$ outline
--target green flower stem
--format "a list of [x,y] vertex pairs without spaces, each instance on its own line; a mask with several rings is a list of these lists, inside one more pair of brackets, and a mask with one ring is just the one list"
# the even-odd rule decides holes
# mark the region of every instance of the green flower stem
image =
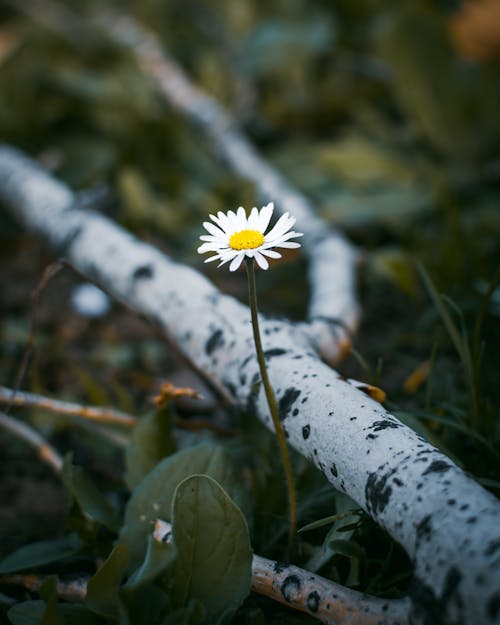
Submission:
[[278,415],[278,404],[272,387],[269,378],[265,361],[259,329],[256,287],[254,265],[254,258],[245,258],[248,281],[249,300],[250,306],[254,340],[261,377],[275,430],[284,467],[287,485],[289,508],[289,551],[291,552],[294,542],[296,531],[296,494],[291,463],[288,449],[283,428]]

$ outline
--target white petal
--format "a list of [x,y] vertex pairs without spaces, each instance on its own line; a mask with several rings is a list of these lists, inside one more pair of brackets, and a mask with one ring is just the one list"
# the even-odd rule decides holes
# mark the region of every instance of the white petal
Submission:
[[246,213],[245,209],[241,206],[238,208],[237,215],[237,225],[239,230],[242,230],[247,229],[247,220]]
[[274,226],[266,235],[266,239],[271,239],[279,237],[290,229],[295,223],[295,218],[291,218],[288,213],[284,213],[279,219]]
[[267,238],[266,236],[263,246],[264,248],[268,248],[278,246],[283,242],[287,241],[290,239],[298,237],[303,236],[302,233],[298,233],[293,231],[284,234],[279,237]]
[[224,244],[225,245],[227,245],[228,239],[228,237],[221,237],[210,235],[203,235],[199,237],[200,240],[205,241]]
[[262,233],[264,233],[268,226],[273,213],[274,207],[274,203],[270,202],[265,206],[261,208],[259,216],[259,224],[257,229]]
[[220,229],[211,223],[209,222],[204,222],[203,225],[209,233],[216,237],[224,237],[225,233]]
[[255,253],[255,259],[257,263],[261,269],[266,270],[268,269],[269,265],[269,264],[266,258],[259,253]]
[[219,267],[223,265],[231,260],[237,256],[239,252],[232,250],[230,252],[222,253],[221,252],[220,257],[221,263],[217,266]]
[[230,209],[226,215],[228,221],[228,225],[226,230],[226,234],[230,236],[234,233],[238,231],[240,229],[238,226],[238,218],[235,212],[231,210]]
[[214,261],[220,259],[220,256],[218,255],[214,255],[204,260],[204,263],[206,263]]
[[229,269],[232,273],[238,269],[242,262],[245,255],[244,252],[240,251],[230,264]]
[[283,248],[298,248],[302,246],[298,243],[294,242],[289,241],[291,242],[284,242],[276,244],[276,247]]
[[204,243],[200,246],[198,247],[197,252],[201,254],[202,254],[208,251],[221,251],[221,249],[219,245],[213,243],[207,242],[209,243]]
[[263,249],[259,250],[262,254],[268,257],[276,259],[280,258],[283,256],[281,254],[275,251],[268,249]]
[[248,228],[251,229],[256,229],[260,230],[259,225],[260,222],[259,217],[259,212],[257,208],[253,207],[251,211],[250,215],[248,218]]
[[231,222],[227,215],[221,211],[219,211],[217,215],[218,218],[222,228],[226,233],[227,234],[231,226]]

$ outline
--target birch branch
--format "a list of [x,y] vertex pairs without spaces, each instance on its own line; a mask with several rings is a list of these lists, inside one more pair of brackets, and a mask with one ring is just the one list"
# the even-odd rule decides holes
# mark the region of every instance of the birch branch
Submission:
[[[293,565],[284,564],[253,554],[252,563],[252,577],[251,590],[283,604],[311,615],[326,625],[404,625],[408,624],[409,608],[409,601],[405,599],[390,600],[374,597],[349,589],[334,582]],[[168,521],[157,519],[152,537],[159,542],[169,543],[172,539],[172,526]]]
[[[290,444],[323,471],[331,483],[350,496],[407,551],[416,568],[411,592],[412,608],[411,623],[476,624],[500,623],[500,502],[471,479],[449,459],[351,383],[346,381],[320,360],[307,332],[290,323],[262,318],[261,324],[270,377],[276,392],[280,413]],[[160,325],[184,354],[219,384],[225,386],[240,405],[252,410],[269,428],[271,423],[263,390],[254,386],[259,378],[247,307],[219,291],[203,276],[192,268],[180,265],[99,214],[77,208],[71,191],[13,148],[4,147],[0,149],[0,198],[20,222],[46,239],[55,251],[66,254],[72,264],[123,302]]]

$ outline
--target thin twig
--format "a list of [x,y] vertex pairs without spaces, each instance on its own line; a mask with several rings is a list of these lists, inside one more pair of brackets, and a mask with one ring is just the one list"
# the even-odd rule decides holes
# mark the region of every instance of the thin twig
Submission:
[[26,344],[23,353],[14,384],[14,388],[11,392],[5,412],[8,415],[14,403],[14,399],[17,392],[21,385],[28,367],[34,349],[37,324],[38,305],[41,295],[53,277],[55,277],[64,266],[63,262],[59,260],[46,267],[40,280],[31,295],[30,333]]
[[45,463],[49,464],[56,474],[60,474],[63,464],[63,460],[59,453],[35,430],[26,424],[0,411],[0,426],[19,438],[23,440],[35,449],[38,455]]
[[78,417],[102,424],[123,426],[131,429],[136,425],[137,419],[120,411],[113,408],[83,405],[71,402],[58,400],[37,394],[23,391],[13,390],[0,385],[0,403],[10,402],[10,405],[41,408],[56,413],[65,415]]
[[[69,581],[62,581],[58,579],[56,588],[57,596],[64,600],[72,602],[84,602],[86,595],[88,578],[79,578]],[[26,589],[34,592],[38,592],[46,578],[42,575],[22,574],[13,574],[0,577],[0,584],[5,585],[20,586]]]

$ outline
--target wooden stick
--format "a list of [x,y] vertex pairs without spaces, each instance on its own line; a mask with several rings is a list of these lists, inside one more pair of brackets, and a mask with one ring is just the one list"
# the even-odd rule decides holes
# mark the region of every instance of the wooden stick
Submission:
[[59,453],[35,430],[26,424],[14,418],[9,416],[0,411],[0,426],[19,438],[23,440],[35,449],[39,457],[52,468],[57,475],[60,474],[63,464],[63,460]]
[[136,418],[112,408],[82,405],[75,403],[51,398],[37,394],[23,391],[16,391],[0,385],[0,403],[9,403],[15,406],[35,407],[47,410],[56,413],[70,416],[74,416],[101,424],[110,425],[119,425],[130,429],[134,427],[136,423]]

